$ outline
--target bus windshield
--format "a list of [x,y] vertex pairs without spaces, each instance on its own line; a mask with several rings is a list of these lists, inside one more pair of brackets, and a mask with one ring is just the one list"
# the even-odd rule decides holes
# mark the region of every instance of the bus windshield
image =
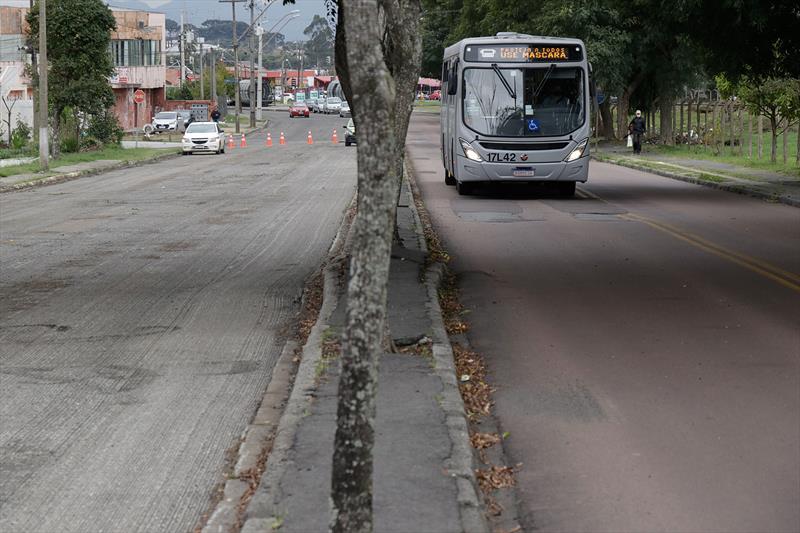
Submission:
[[490,136],[517,137],[537,137],[560,136],[572,133],[584,124],[584,108],[585,102],[583,69],[574,67],[502,68],[492,64],[492,68],[468,68],[464,70],[463,114],[465,125],[479,134]]

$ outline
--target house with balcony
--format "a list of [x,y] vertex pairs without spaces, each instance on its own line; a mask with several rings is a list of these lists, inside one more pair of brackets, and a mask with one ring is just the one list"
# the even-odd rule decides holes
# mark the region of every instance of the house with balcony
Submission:
[[7,140],[9,132],[16,127],[18,119],[25,123],[31,128],[33,125],[33,91],[29,74],[30,57],[25,49],[27,28],[25,18],[27,14],[27,9],[18,7],[0,6],[0,130],[3,140]]
[[[124,130],[137,129],[148,123],[157,111],[164,108],[166,100],[166,66],[165,61],[166,39],[166,16],[162,13],[141,11],[113,6],[109,6],[117,22],[117,28],[112,32],[109,52],[115,67],[114,75],[109,79],[115,98],[113,110]],[[134,93],[139,89],[145,94],[144,102],[140,104],[134,103]]]

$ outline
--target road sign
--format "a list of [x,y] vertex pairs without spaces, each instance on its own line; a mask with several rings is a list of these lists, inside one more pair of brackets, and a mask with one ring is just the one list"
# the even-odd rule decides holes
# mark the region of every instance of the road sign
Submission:
[[133,100],[136,104],[140,104],[144,103],[145,99],[145,93],[141,89],[137,89],[134,93]]

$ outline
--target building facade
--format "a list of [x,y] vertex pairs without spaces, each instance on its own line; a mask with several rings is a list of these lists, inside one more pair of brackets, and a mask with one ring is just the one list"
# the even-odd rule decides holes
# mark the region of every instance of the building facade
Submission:
[[[112,110],[117,117],[122,127],[127,130],[136,129],[151,121],[153,114],[165,106],[166,95],[165,91],[166,69],[164,52],[166,48],[166,16],[162,13],[146,12],[110,6],[117,25],[116,30],[112,31],[109,52],[115,67],[114,74],[108,79],[116,100]],[[28,73],[31,63],[29,51],[25,49],[28,28],[25,19],[29,9],[22,7],[0,6],[0,117],[6,110],[5,102],[13,103],[15,116],[11,119],[14,125],[17,116],[32,126],[33,118],[33,90]],[[140,88],[144,94],[144,101],[141,105],[134,102],[134,94]],[[0,130],[7,131],[7,116],[0,123]]]
[[7,142],[11,131],[15,128],[18,121],[26,123],[29,127],[33,128],[33,91],[29,74],[29,57],[25,48],[27,33],[27,25],[25,18],[28,10],[16,7],[0,6],[0,139]]
[[[109,79],[116,99],[113,110],[124,130],[138,129],[151,120],[154,114],[165,106],[166,66],[165,62],[166,40],[166,18],[164,14],[111,7],[118,26],[112,33],[109,52],[115,67],[115,74]],[[134,93],[140,89],[144,94],[144,102],[139,104],[134,103]]]

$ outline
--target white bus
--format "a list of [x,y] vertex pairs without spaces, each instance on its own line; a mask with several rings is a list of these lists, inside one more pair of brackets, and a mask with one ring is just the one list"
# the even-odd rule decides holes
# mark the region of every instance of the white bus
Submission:
[[443,57],[441,127],[443,160],[446,184],[457,186],[459,194],[469,194],[478,182],[526,181],[555,182],[562,197],[574,196],[576,182],[585,182],[588,178],[590,123],[590,71],[583,42],[576,39],[545,37],[503,32],[494,37],[467,38],[447,48]]

